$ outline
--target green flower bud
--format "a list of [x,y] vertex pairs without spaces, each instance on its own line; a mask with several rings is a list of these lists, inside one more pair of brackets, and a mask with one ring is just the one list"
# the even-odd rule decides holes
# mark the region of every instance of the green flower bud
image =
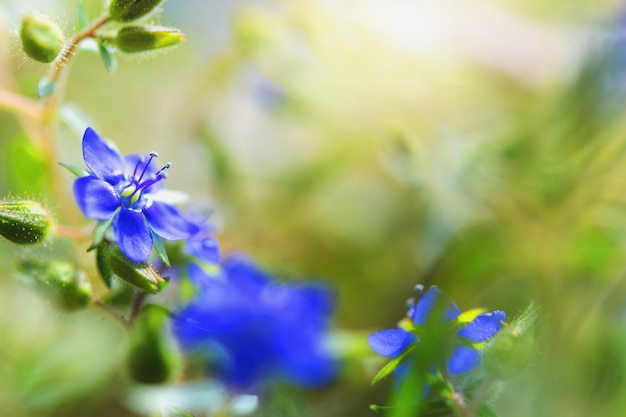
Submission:
[[62,50],[64,45],[64,37],[60,27],[44,14],[34,12],[25,15],[22,20],[20,31],[20,37],[24,51],[30,58],[43,63],[50,63],[57,57]]
[[146,263],[135,263],[128,259],[120,250],[117,246],[104,242],[98,246],[96,256],[97,266],[100,273],[107,286],[110,287],[112,279],[117,278],[126,282],[140,289],[149,293],[157,293],[164,288],[167,283],[165,279],[161,277]]
[[150,304],[145,306],[135,324],[128,355],[128,367],[131,377],[138,382],[148,384],[157,384],[165,382],[174,374],[179,364],[177,352],[173,341],[168,336],[166,329],[169,312],[160,306]]
[[517,375],[526,369],[534,356],[536,350],[535,335],[535,326],[537,319],[539,309],[531,305],[524,313],[511,324],[506,324],[485,346],[483,353],[483,365],[486,372],[490,375],[498,379],[505,380],[510,379]]
[[163,0],[113,0],[110,4],[109,9],[109,13],[112,20],[123,22],[129,22],[140,18],[148,14],[160,4]]
[[24,245],[37,243],[43,241],[49,233],[52,223],[52,218],[48,211],[38,202],[25,200],[0,202],[0,235],[15,243]]
[[115,40],[115,44],[118,49],[126,53],[132,53],[148,51],[163,48],[180,44],[184,41],[184,34],[177,29],[159,26],[129,26],[121,29],[117,34]]
[[72,265],[68,263],[60,261],[44,262],[33,260],[23,260],[18,263],[17,268],[21,274],[21,278],[23,282],[32,287],[57,307],[65,311],[73,311],[81,309],[89,305],[91,301],[92,290],[90,285],[83,275]]

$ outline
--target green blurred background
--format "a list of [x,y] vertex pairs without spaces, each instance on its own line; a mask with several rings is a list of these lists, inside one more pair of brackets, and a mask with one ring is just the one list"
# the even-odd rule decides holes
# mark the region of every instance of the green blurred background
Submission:
[[[315,393],[283,391],[284,398],[304,398],[306,407],[273,411],[269,405],[259,415],[320,416],[369,416],[368,404],[386,404],[389,382],[371,388],[368,382],[384,362],[367,348],[366,333],[396,325],[416,284],[439,285],[464,310],[478,306],[504,310],[513,318],[533,301],[542,308],[537,354],[526,372],[506,386],[494,407],[501,416],[626,416],[626,130],[626,30],[623,7],[618,1],[424,0],[276,0],[272,1],[168,0],[159,16],[161,23],[181,28],[188,41],[170,52],[120,58],[117,70],[109,75],[95,52],[81,51],[72,59],[56,145],[57,159],[81,166],[80,137],[87,122],[126,153],[157,151],[173,164],[167,186],[184,191],[211,210],[223,251],[246,251],[283,280],[317,278],[334,287],[338,299],[333,343],[346,360],[337,383]],[[72,315],[57,313],[12,277],[12,259],[22,256],[62,256],[66,248],[55,241],[43,248],[25,249],[0,241],[3,278],[0,282],[0,406],[5,416],[134,416],[126,407],[123,368],[124,332],[96,310]],[[51,195],[44,162],[29,140],[34,126],[10,113],[0,112],[0,195],[46,200],[58,218],[74,227],[84,224],[71,197]],[[15,34],[24,11],[43,10],[73,33],[77,1],[1,1],[0,6],[0,87],[32,97],[47,67],[30,62],[21,51]],[[101,1],[84,2],[93,18],[104,10]],[[72,178],[59,167],[62,188],[69,194]],[[79,261],[91,271],[90,255]]]

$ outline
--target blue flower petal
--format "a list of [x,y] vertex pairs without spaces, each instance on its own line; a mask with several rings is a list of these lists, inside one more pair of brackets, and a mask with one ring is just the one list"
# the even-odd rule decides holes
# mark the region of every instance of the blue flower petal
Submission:
[[484,341],[495,335],[501,328],[503,323],[506,319],[506,314],[500,310],[489,313],[481,314],[459,331],[458,330],[457,335],[479,342]]
[[205,262],[216,264],[220,261],[220,251],[218,243],[216,239],[211,236],[200,239],[196,239],[195,237],[187,241],[186,249],[188,254],[196,257]]
[[191,302],[174,313],[173,331],[184,351],[206,359],[212,375],[232,389],[253,392],[262,390],[269,379],[282,379],[294,384],[309,387],[315,387],[327,382],[334,376],[338,364],[324,342],[328,329],[333,298],[326,288],[316,284],[303,284],[293,285],[277,283],[254,264],[249,258],[240,255],[227,257],[224,261],[219,276],[211,276],[198,265],[191,264],[188,269],[198,291],[196,296]]
[[244,255],[240,254],[230,254],[222,263],[222,272],[228,283],[238,289],[241,294],[250,297],[255,297],[268,286],[271,281],[271,277],[262,271],[251,259]]
[[[443,295],[443,293],[437,286],[431,286],[427,292],[423,295],[414,308],[413,313],[413,319],[414,323],[420,325],[425,324],[434,307]],[[444,313],[444,320],[449,321],[457,317],[460,313],[460,311],[456,304],[446,298],[443,302],[446,302]]]
[[150,257],[153,245],[152,235],[143,214],[139,211],[126,208],[122,208],[117,216],[113,219],[113,228],[115,240],[122,252],[133,262],[146,262]]
[[124,179],[124,173],[125,165],[124,160],[120,153],[114,148],[108,144],[91,128],[87,128],[84,134],[82,144],[84,161],[94,175],[107,181],[114,185]]
[[198,231],[197,226],[182,216],[180,212],[172,206],[160,202],[152,201],[142,210],[150,226],[155,233],[165,239],[172,240],[180,240],[189,238]]
[[118,194],[111,184],[92,175],[76,179],[73,188],[74,196],[80,209],[87,218],[94,220],[105,220],[111,217],[117,208],[120,207],[120,199]]
[[[336,374],[338,367],[337,361],[327,352],[322,349],[313,349],[312,344],[316,344],[317,340],[311,338],[308,340],[303,340],[300,346],[294,344],[289,351],[280,352],[279,376],[290,381],[299,386],[307,388],[316,388],[326,384],[332,380]],[[320,334],[315,336],[324,336]]]
[[476,367],[480,362],[481,356],[479,352],[474,349],[466,347],[456,347],[448,360],[448,371],[451,376],[470,371]]
[[381,355],[388,357],[394,357],[399,355],[402,351],[411,341],[413,339],[409,333],[402,329],[386,329],[373,333],[368,336],[368,342],[373,351]]

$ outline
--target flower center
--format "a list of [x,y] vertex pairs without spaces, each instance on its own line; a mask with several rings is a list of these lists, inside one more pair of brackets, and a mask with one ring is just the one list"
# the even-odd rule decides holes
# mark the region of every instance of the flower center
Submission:
[[[120,194],[124,205],[127,207],[137,208],[135,206],[140,199],[143,191],[152,185],[167,178],[167,173],[164,171],[171,167],[171,162],[167,162],[164,166],[153,174],[146,175],[146,172],[151,163],[154,158],[158,157],[158,153],[154,152],[150,152],[148,161],[144,163],[143,159],[140,159],[135,166],[131,180],[131,183],[124,188]],[[141,169],[141,174],[137,174]]]

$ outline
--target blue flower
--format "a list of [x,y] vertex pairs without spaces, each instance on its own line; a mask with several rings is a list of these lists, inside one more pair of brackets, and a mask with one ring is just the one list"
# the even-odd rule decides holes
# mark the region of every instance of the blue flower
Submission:
[[[507,316],[501,311],[495,311],[490,313],[479,314],[470,322],[456,332],[455,338],[456,342],[451,355],[447,361],[447,371],[451,376],[471,371],[479,365],[482,353],[462,342],[482,342],[494,336],[501,328]],[[402,328],[377,331],[369,335],[368,340],[370,347],[378,354],[392,358],[398,356],[412,343],[419,342],[419,338],[414,334]],[[416,303],[410,301],[407,316],[414,325],[424,325],[427,321],[437,303],[441,301],[442,292],[437,286],[431,286],[424,296],[419,289],[421,299]],[[460,310],[451,300],[445,300],[443,306],[443,322],[449,322],[460,316]],[[396,368],[395,374],[398,378],[407,370],[406,363]]]
[[200,267],[192,265],[193,282],[199,286],[197,297],[174,314],[173,331],[184,352],[206,359],[206,365],[211,374],[235,391],[256,392],[263,389],[266,381],[277,379],[304,387],[316,387],[330,381],[336,372],[336,362],[324,344],[333,305],[331,294],[326,288],[316,284],[280,284],[275,282],[244,256],[230,256],[224,260],[219,276],[209,276]]
[[158,156],[155,152],[145,155],[134,154],[124,157],[113,147],[107,143],[90,128],[86,128],[82,142],[83,158],[89,170],[89,175],[77,179],[73,186],[74,195],[80,209],[87,218],[102,221],[111,220],[114,238],[121,251],[133,262],[144,262],[149,259],[153,246],[153,234],[165,239],[172,240],[186,239],[197,232],[197,226],[183,217],[176,208],[160,199],[163,186],[161,181],[167,177],[165,170],[172,166],[169,162],[157,171],[150,163]]
[[210,264],[217,264],[220,260],[220,250],[217,240],[212,236],[213,228],[210,222],[203,216],[191,216],[192,221],[197,217],[197,221],[193,222],[197,225],[197,231],[185,241],[185,245],[184,249],[185,253],[201,262],[204,262]]

